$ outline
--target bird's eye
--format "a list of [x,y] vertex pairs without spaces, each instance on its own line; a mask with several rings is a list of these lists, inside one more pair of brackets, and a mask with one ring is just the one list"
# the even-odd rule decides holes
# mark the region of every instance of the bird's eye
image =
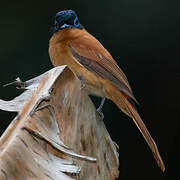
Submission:
[[74,19],[74,25],[77,29],[80,25],[80,23],[77,17]]

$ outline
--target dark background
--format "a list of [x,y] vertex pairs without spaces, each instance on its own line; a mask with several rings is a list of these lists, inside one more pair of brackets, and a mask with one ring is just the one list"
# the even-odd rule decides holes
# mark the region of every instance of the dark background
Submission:
[[[78,1],[72,0],[54,1],[12,1],[8,0],[0,3],[0,85],[0,98],[7,100],[12,98],[20,93],[13,88],[15,87],[3,88],[2,85],[12,81],[19,76],[24,80],[32,78],[48,70],[52,67],[48,54],[48,42],[50,38],[50,29],[53,23],[53,18],[58,11],[66,9],[74,9],[78,14],[81,22],[89,32],[98,38],[111,53],[126,74],[134,91],[135,96],[141,104],[138,110],[156,142],[166,165],[166,170],[163,174],[157,166],[150,150],[138,130],[130,119],[118,110],[118,109],[112,102],[107,101],[104,108],[105,122],[112,139],[118,143],[120,148],[120,180],[127,180],[134,179],[145,180],[150,180],[155,179],[162,180],[166,179],[171,180],[176,180],[180,179],[179,171],[180,151],[179,145],[180,133],[179,113],[180,71],[179,61],[180,55],[180,1],[170,0],[121,0],[117,1],[103,0]],[[16,113],[9,113],[0,111],[1,122],[0,128],[2,134]]]

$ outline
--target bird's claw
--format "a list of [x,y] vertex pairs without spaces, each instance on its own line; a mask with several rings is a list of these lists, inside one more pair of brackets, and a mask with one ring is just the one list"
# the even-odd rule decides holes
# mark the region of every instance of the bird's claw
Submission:
[[100,105],[97,109],[97,111],[100,115],[102,120],[103,118],[104,120],[104,115],[102,111],[102,110],[106,97],[103,97],[101,101]]
[[81,82],[81,89],[85,88],[85,84],[83,80],[82,76],[78,76],[78,78]]
[[103,118],[104,120],[104,115],[102,111],[102,108],[98,107],[100,108],[97,108],[97,112],[98,112],[102,120]]

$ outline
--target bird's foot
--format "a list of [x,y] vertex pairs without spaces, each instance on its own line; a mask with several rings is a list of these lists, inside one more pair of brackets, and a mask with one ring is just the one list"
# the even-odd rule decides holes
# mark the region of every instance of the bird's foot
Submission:
[[102,109],[98,108],[97,107],[97,112],[98,112],[102,120],[104,119],[104,115],[102,111]]
[[104,115],[102,111],[103,106],[106,98],[104,96],[101,101],[100,105],[97,109],[97,111],[100,115],[102,120],[103,118],[104,120]]
[[81,82],[81,89],[85,88],[85,84],[83,79],[82,76],[77,76],[78,78]]

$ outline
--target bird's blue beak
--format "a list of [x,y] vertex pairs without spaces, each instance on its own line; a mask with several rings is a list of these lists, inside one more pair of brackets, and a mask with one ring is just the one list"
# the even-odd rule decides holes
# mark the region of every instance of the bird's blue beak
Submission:
[[72,28],[73,26],[72,25],[64,24],[59,28],[61,29],[68,28]]

